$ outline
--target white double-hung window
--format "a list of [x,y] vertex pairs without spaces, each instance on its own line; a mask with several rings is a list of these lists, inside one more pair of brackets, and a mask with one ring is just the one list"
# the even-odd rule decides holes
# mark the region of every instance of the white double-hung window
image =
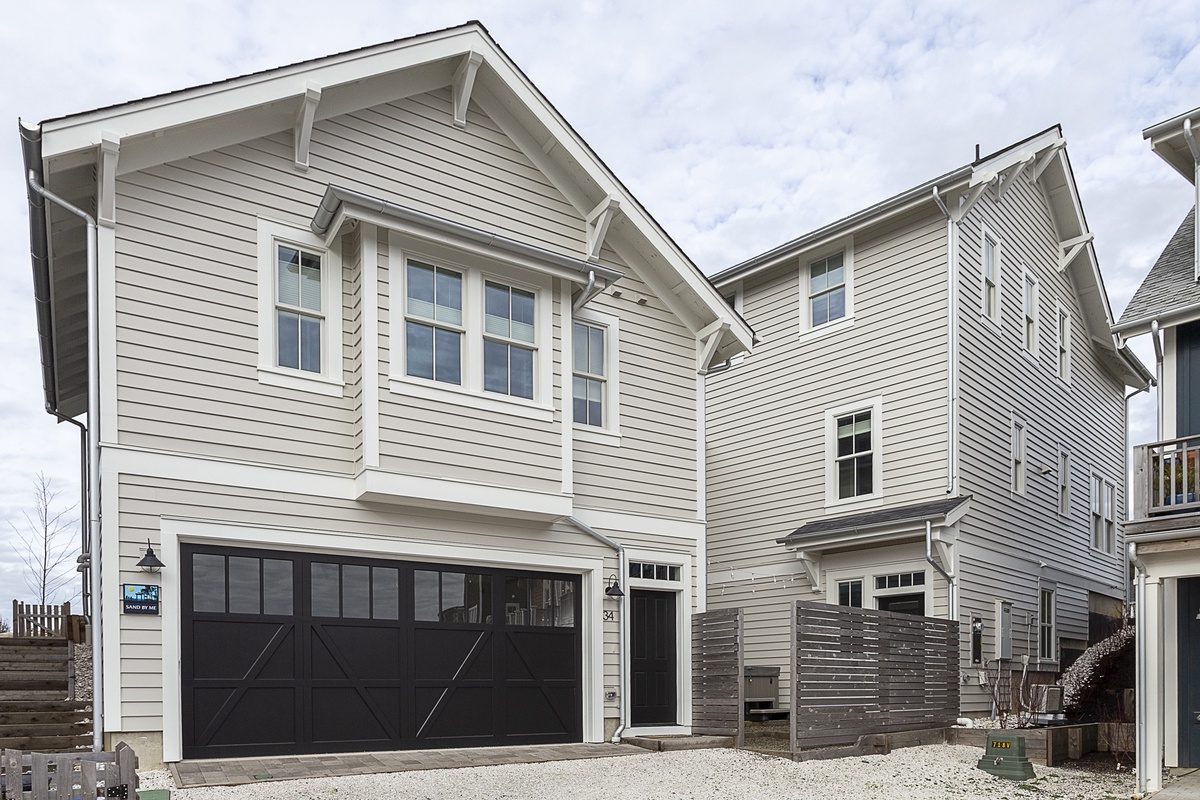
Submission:
[[1116,492],[1114,484],[1094,473],[1091,477],[1091,547],[1110,555],[1116,553],[1116,528],[1115,524]]
[[322,370],[322,347],[324,320],[322,296],[322,255],[288,243],[276,242],[274,246],[277,268],[275,317],[276,321],[276,365],[281,367],[319,374]]
[[846,503],[876,498],[882,494],[882,454],[881,450],[882,400],[878,398],[862,403],[826,411],[826,505]]
[[259,331],[258,378],[261,383],[336,396],[343,395],[341,267],[337,241],[328,245],[309,230],[262,218],[258,222],[258,309]]
[[982,244],[982,260],[981,309],[984,315],[993,322],[999,324],[1001,319],[1000,274],[1000,247],[996,238],[985,228],[983,233]]
[[605,423],[604,410],[607,378],[606,373],[606,331],[604,327],[576,321],[573,327],[573,417],[575,423],[602,427]]
[[490,281],[485,281],[484,357],[484,391],[529,399],[534,398],[535,324],[535,296],[533,292]]
[[839,251],[810,264],[809,295],[811,326],[815,327],[844,318],[847,312],[846,283],[846,273],[844,261],[844,252]]
[[459,272],[441,267],[410,260],[406,266],[405,324],[406,372],[408,376],[456,385],[462,384],[463,296],[463,275]]

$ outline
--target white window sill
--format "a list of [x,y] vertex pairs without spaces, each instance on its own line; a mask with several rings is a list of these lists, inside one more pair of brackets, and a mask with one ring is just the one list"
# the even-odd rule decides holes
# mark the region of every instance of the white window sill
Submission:
[[263,384],[277,387],[294,389],[339,398],[344,396],[344,382],[315,374],[276,368],[258,367],[258,381]]
[[396,394],[420,398],[436,402],[506,414],[547,422],[553,422],[554,409],[552,406],[492,393],[478,393],[450,384],[439,384],[407,377],[392,377],[389,382],[389,389]]
[[854,324],[854,315],[847,315],[847,316],[835,321],[824,324],[814,328],[802,328],[798,337],[799,341],[815,340],[844,331],[851,329]]
[[871,509],[882,505],[884,500],[882,493],[877,493],[872,495],[858,496],[852,498],[836,499],[826,498],[825,507],[827,511],[831,510],[858,509]]
[[574,440],[616,447],[621,447],[621,435],[618,429],[613,430],[592,426],[574,423],[573,436]]

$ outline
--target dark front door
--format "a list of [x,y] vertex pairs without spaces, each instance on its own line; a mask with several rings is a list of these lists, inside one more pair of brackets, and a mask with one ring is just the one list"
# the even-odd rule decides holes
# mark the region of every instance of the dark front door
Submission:
[[1178,586],[1178,637],[1179,669],[1179,767],[1200,767],[1200,670],[1195,666],[1200,660],[1200,578],[1179,579]]
[[184,548],[182,627],[183,755],[192,758],[581,741],[581,650],[578,610],[579,579],[573,576],[292,553],[190,546]]
[[1200,322],[1193,322],[1176,327],[1176,437],[1182,437],[1200,434]]
[[636,725],[677,724],[677,648],[676,593],[670,592],[630,590],[630,617],[631,724]]

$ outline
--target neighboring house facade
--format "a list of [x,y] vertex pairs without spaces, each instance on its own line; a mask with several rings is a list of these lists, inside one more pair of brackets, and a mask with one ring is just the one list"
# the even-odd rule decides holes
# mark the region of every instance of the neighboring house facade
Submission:
[[[1125,339],[1149,333],[1153,339],[1158,377],[1157,443],[1134,442],[1132,480],[1133,509],[1126,528],[1136,584],[1138,639],[1138,773],[1148,791],[1161,788],[1162,767],[1200,767],[1200,672],[1195,665],[1200,659],[1200,447],[1195,438],[1200,432],[1200,264],[1194,204],[1135,293],[1114,330]],[[1200,108],[1148,128],[1144,133],[1156,153],[1194,185],[1200,198],[1200,149],[1191,128],[1200,126]]]
[[962,710],[977,715],[992,710],[979,671],[1027,667],[1047,679],[1088,643],[1090,614],[1119,618],[1125,592],[1123,540],[1125,386],[1145,386],[1149,376],[1134,357],[1115,346],[1107,300],[1060,130],[1056,127],[724,271],[713,280],[760,337],[753,352],[707,378],[709,608],[745,607],[748,664],[780,667],[782,700],[790,694],[788,645],[791,601],[801,599],[955,619],[961,626]]
[[[106,743],[131,740],[146,763],[196,757],[604,740],[621,730],[686,732],[691,721],[689,616],[705,604],[702,372],[750,347],[750,329],[478,23],[23,127],[47,409],[68,418],[87,414],[92,437],[91,551],[101,682],[95,689]],[[161,614],[125,613],[123,585],[159,584]],[[99,219],[93,250],[83,220],[37,190],[39,184]],[[136,568],[149,543],[166,566],[151,575]],[[88,324],[89,251],[96,269],[93,323]]]

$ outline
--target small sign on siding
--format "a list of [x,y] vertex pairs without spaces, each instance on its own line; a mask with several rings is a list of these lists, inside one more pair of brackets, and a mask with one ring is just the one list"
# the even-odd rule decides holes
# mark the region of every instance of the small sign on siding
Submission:
[[123,612],[129,614],[141,614],[156,615],[160,614],[159,605],[159,585],[123,584]]

